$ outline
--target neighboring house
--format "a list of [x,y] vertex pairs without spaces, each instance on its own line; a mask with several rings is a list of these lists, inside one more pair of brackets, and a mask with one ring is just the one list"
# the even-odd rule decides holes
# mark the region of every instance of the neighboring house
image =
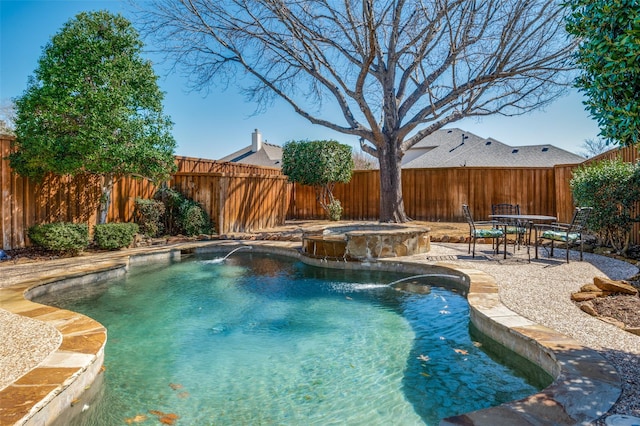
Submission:
[[482,138],[476,135],[456,128],[451,129],[441,129],[426,137],[407,151],[402,162],[402,168],[425,168],[477,166],[498,167],[549,167],[560,164],[575,164],[582,163],[585,158],[549,144],[528,146],[510,146],[491,138]]
[[224,161],[254,165],[268,167],[274,167],[281,168],[282,152],[282,147],[264,142],[262,140],[262,136],[256,128],[252,135],[252,141],[251,145],[219,159],[219,161]]
[[[578,164],[583,162],[585,158],[549,144],[526,146],[510,146],[491,138],[482,138],[472,133],[456,128],[451,129],[441,129],[426,137],[407,151],[402,161],[402,168],[471,167],[475,166],[496,167],[550,167],[560,164]],[[218,160],[270,167],[281,168],[282,152],[282,147],[262,141],[262,136],[257,129],[252,133],[252,144]],[[372,165],[377,168],[377,161]]]

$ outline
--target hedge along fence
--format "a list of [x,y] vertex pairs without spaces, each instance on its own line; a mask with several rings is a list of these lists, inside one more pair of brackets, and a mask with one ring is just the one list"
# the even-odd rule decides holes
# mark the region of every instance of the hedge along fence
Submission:
[[[183,188],[186,195],[203,205],[213,220],[216,231],[220,233],[249,231],[284,224],[288,200],[286,179],[278,169],[266,168],[182,157],[175,157],[180,170],[220,170],[226,173],[193,173],[179,172],[171,178],[167,185]],[[2,204],[0,210],[0,248],[7,250],[28,246],[27,229],[34,224],[57,222],[87,223],[90,229],[97,223],[100,195],[100,177],[91,175],[64,176],[60,177],[51,175],[38,182],[19,176],[13,172],[6,158],[9,154],[12,137],[0,135],[0,188],[2,195]],[[144,178],[126,177],[117,182],[113,189],[112,199],[107,218],[108,222],[133,222],[136,198],[151,198],[158,187]]]

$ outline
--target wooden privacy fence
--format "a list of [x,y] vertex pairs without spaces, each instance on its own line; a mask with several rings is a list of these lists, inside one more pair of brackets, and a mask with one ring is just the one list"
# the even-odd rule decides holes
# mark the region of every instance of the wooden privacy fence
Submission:
[[[515,168],[510,170],[498,168],[460,167],[456,168],[406,169],[402,171],[403,197],[407,214],[415,220],[436,221],[465,222],[461,207],[463,203],[469,204],[477,219],[486,218],[491,211],[491,204],[510,202],[520,204],[522,211],[556,216],[555,189],[555,176],[553,168]],[[354,220],[376,220],[379,216],[379,172],[376,170],[354,171],[350,184],[336,184],[334,193],[343,205],[343,218]],[[313,189],[295,184],[293,188],[289,210],[289,218],[304,219],[318,219],[324,217],[324,213],[316,201]]]
[[178,173],[172,176],[170,185],[188,197],[200,203],[214,221],[217,233],[240,232],[268,228],[284,224],[288,202],[287,178],[283,176],[272,175],[262,176],[251,174],[235,174],[231,175],[215,173]]
[[[562,165],[548,168],[511,168],[469,167],[426,169],[406,169],[402,171],[405,208],[410,218],[429,221],[463,221],[461,204],[470,204],[477,219],[485,219],[491,210],[491,204],[507,202],[520,204],[522,212],[557,216],[560,221],[570,221],[574,207],[569,183],[576,165]],[[279,169],[183,157],[175,157],[179,170],[168,183],[201,204],[213,219],[217,233],[250,231],[284,224],[285,219],[319,219],[325,217],[311,188],[289,184]],[[13,174],[5,157],[9,154],[11,138],[0,136],[0,189],[2,193],[2,207],[0,211],[0,246],[4,250],[26,246],[26,230],[33,224],[59,221],[96,223],[100,197],[99,178],[95,176],[58,177],[50,176],[40,184]],[[355,171],[350,183],[336,185],[335,194],[344,207],[343,218],[351,220],[375,220],[379,218],[379,174],[377,170]],[[128,177],[119,181],[113,191],[108,221],[122,222],[133,221],[135,198],[151,198],[158,188],[147,180]],[[618,157],[633,163],[639,159],[637,146],[609,151],[595,159]],[[640,224],[636,224],[632,238],[639,244]]]
[[[288,203],[287,180],[278,169],[266,168],[182,157],[175,157],[179,170],[167,184],[178,187],[183,193],[201,204],[214,221],[216,232],[221,233],[247,231],[284,224]],[[0,136],[0,189],[2,193],[2,204],[0,210],[0,248],[6,250],[28,246],[27,229],[34,224],[57,222],[85,222],[91,227],[97,223],[100,198],[100,177],[92,175],[85,175],[56,177],[51,175],[39,182],[19,176],[12,171],[6,158],[9,154],[12,137]],[[151,198],[158,188],[148,180],[126,176],[117,182],[113,189],[112,199],[107,218],[108,222],[129,222],[134,219],[135,198]]]

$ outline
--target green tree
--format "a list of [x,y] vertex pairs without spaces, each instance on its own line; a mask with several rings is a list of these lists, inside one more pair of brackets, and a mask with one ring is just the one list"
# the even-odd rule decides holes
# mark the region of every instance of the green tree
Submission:
[[576,85],[587,97],[585,104],[586,108],[599,124],[601,137],[621,145],[632,145],[640,143],[640,104],[636,98],[640,90],[640,8],[637,0],[569,0],[564,5],[571,12],[566,20],[566,30],[580,41],[577,53],[577,63],[581,69],[581,74],[576,80]]
[[159,89],[151,63],[141,57],[142,45],[137,32],[126,18],[104,11],[81,13],[67,22],[45,47],[34,76],[30,76],[25,93],[16,100],[15,152],[10,155],[11,166],[22,175],[39,179],[49,172],[60,175],[84,173],[102,175],[103,182],[99,221],[105,223],[113,185],[125,175],[136,175],[158,181],[166,178],[175,167],[173,155],[176,143],[171,134],[172,122],[162,111],[163,94]]
[[576,169],[570,183],[574,199],[577,205],[584,206],[590,206],[594,208],[590,218],[590,227],[598,236],[601,244],[613,247],[620,254],[625,254],[629,248],[631,231],[634,223],[640,221],[638,206],[640,202],[640,163],[632,164],[618,159],[600,161]]
[[339,220],[342,210],[340,203],[333,195],[335,184],[339,182],[346,183],[350,181],[354,165],[350,146],[341,144],[336,141],[290,141],[283,146],[282,171],[293,182],[314,187],[316,194],[316,198],[331,220]]
[[237,84],[261,108],[267,108],[275,97],[285,102],[298,114],[310,122],[359,139],[362,150],[378,159],[380,174],[380,221],[403,222],[409,220],[404,209],[401,162],[407,150],[435,131],[466,117],[523,114],[548,104],[558,97],[574,77],[565,72],[575,67],[570,58],[577,42],[568,38],[564,28],[564,9],[554,0],[446,0],[432,1],[410,0],[364,0],[360,1],[292,0],[153,0],[145,3],[144,32],[157,38],[167,53],[186,68],[196,87],[206,89],[209,84]]

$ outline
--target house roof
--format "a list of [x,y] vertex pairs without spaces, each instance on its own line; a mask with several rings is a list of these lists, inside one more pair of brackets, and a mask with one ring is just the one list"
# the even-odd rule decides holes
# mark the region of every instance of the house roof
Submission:
[[577,164],[583,162],[585,158],[549,144],[525,146],[510,146],[491,138],[482,138],[472,133],[456,128],[452,129],[441,129],[426,137],[408,150],[403,160],[402,168],[424,168],[474,166],[503,167],[548,167],[558,164]]
[[250,145],[229,155],[219,159],[219,161],[225,161],[269,167],[281,167],[282,153],[282,147],[264,142],[261,147],[257,152],[252,152],[252,146]]

